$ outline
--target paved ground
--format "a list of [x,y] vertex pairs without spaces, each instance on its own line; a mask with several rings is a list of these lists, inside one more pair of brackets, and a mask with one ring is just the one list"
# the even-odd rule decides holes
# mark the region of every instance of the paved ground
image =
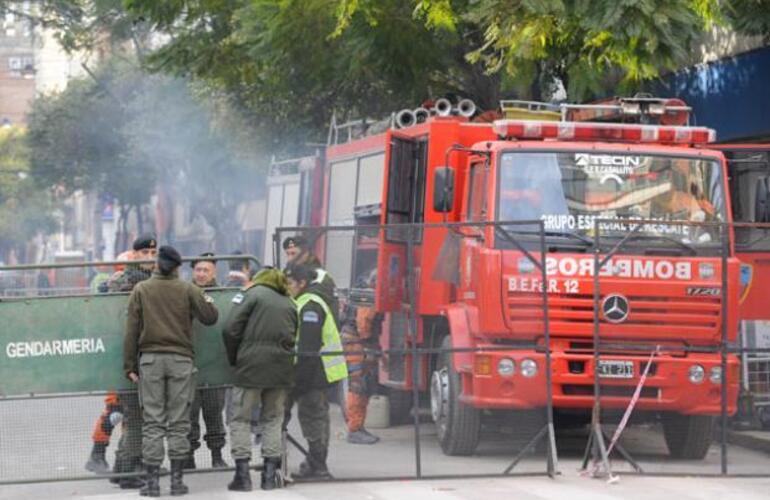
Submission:
[[[647,478],[623,476],[618,485],[607,485],[604,481],[581,476],[578,472],[586,439],[585,431],[560,432],[557,438],[561,476],[555,480],[538,477],[519,477],[507,479],[467,479],[447,481],[401,481],[299,485],[274,494],[274,498],[410,498],[451,499],[507,496],[513,498],[640,498],[647,500],[658,495],[682,499],[731,498],[768,498],[770,479]],[[0,480],[89,476],[83,468],[90,446],[90,434],[94,418],[101,409],[101,397],[78,398],[0,402]],[[415,473],[414,429],[408,426],[376,430],[383,440],[375,446],[358,446],[345,443],[339,408],[332,406],[334,432],[330,454],[331,471],[340,479],[408,477]],[[512,422],[507,433],[486,433],[476,454],[470,457],[447,457],[440,451],[432,424],[421,425],[421,462],[423,475],[500,474],[538,429],[523,422]],[[647,472],[671,474],[717,474],[720,470],[720,448],[713,445],[704,461],[680,461],[669,459],[660,430],[654,426],[635,426],[625,432],[621,441]],[[122,491],[102,480],[0,486],[0,499],[114,498],[138,498],[137,492]],[[730,472],[734,474],[770,474],[770,454],[731,444],[728,450]],[[190,498],[245,498],[224,490],[231,473],[216,472],[188,475],[194,494]],[[546,471],[542,445],[523,459],[515,472],[538,473]],[[613,459],[613,469],[619,472],[633,470],[625,461]],[[204,447],[197,455],[199,465],[208,465],[208,454]],[[292,468],[296,467],[302,456],[292,450],[289,461]],[[292,433],[299,437],[299,431],[293,426]],[[112,462],[113,445],[108,456]]]
[[[527,477],[504,479],[444,480],[440,481],[400,481],[353,483],[305,484],[271,492],[256,491],[248,494],[228,492],[224,486],[230,478],[229,474],[213,473],[194,476],[187,480],[192,492],[186,498],[191,500],[216,499],[240,499],[256,497],[290,500],[308,499],[317,500],[360,500],[413,499],[442,500],[510,498],[520,500],[587,500],[634,499],[647,500],[653,498],[685,500],[735,499],[746,500],[767,500],[770,488],[770,479],[715,479],[623,477],[618,484],[607,484],[603,481],[579,477],[575,474],[567,474],[554,480],[538,477]],[[61,483],[4,487],[0,489],[0,500],[60,500],[78,498],[93,500],[105,499],[112,500],[143,498],[135,491],[122,491],[101,481],[83,481],[74,483]],[[162,479],[162,494],[168,498],[167,479]]]

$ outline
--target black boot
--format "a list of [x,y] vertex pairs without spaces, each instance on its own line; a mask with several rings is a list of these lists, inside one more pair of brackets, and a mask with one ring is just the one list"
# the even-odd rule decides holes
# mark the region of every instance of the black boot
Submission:
[[180,496],[189,493],[189,489],[183,482],[183,471],[184,459],[180,460],[171,460],[171,477],[170,494],[173,496]]
[[104,474],[109,472],[110,468],[106,460],[106,452],[107,444],[101,443],[94,443],[88,460],[85,466],[86,470],[98,474]]
[[196,464],[194,456],[195,455],[191,452],[189,456],[183,461],[183,469],[188,470],[195,470],[196,468]]
[[[112,472],[114,474],[119,474],[123,473],[128,472],[128,464],[127,460],[120,455],[116,454],[115,456],[115,460]],[[112,477],[109,479],[110,483],[117,484],[119,483],[120,479],[119,477]]]
[[235,475],[232,482],[228,483],[228,490],[235,491],[242,491],[246,492],[252,490],[252,483],[249,470],[249,459],[236,459],[235,464]]
[[313,457],[314,464],[317,479],[327,479],[332,478],[327,466],[328,445],[323,445],[319,442],[317,446],[315,446],[311,453]]
[[211,449],[211,464],[212,468],[227,468],[228,464],[223,460],[222,455],[222,449]]
[[[127,477],[120,478],[118,483],[121,489],[138,489],[143,487],[145,483],[143,479],[139,476],[133,476]],[[139,458],[128,459],[124,472],[133,473],[138,473],[143,471],[140,457]]]
[[280,475],[281,463],[281,457],[267,457],[264,459],[263,470],[261,477],[261,489],[266,490],[270,490],[282,487],[283,485]]
[[308,442],[309,453],[305,460],[300,465],[299,470],[293,477],[300,479],[323,479],[330,478],[331,476],[326,465],[327,449],[321,441]]
[[146,470],[147,472],[145,478],[146,483],[140,490],[140,496],[155,497],[160,497],[160,488],[159,484],[160,468],[159,466],[147,465]]

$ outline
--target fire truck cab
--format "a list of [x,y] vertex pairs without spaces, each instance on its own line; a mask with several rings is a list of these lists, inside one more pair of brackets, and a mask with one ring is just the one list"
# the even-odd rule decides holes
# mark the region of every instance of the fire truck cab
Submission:
[[[671,456],[700,459],[708,450],[715,417],[720,414],[722,374],[720,353],[724,322],[729,343],[737,336],[740,264],[735,255],[732,232],[719,224],[732,221],[724,153],[707,147],[715,137],[711,129],[682,126],[680,103],[626,102],[603,106],[614,113],[636,108],[664,116],[657,124],[615,123],[600,113],[596,121],[586,121],[585,110],[533,109],[530,102],[510,116],[529,118],[474,122],[463,116],[434,116],[414,125],[329,146],[319,170],[323,172],[323,216],[318,225],[351,226],[371,221],[390,227],[372,234],[318,238],[318,250],[343,293],[354,288],[355,277],[376,265],[375,307],[384,317],[380,342],[382,349],[400,350],[405,354],[384,356],[380,363],[379,382],[391,389],[391,405],[398,411],[409,411],[414,368],[419,389],[428,393],[440,443],[446,455],[473,454],[479,440],[482,416],[497,410],[528,410],[546,407],[545,360],[542,347],[546,313],[549,321],[553,409],[591,414],[595,371],[603,383],[602,408],[621,410],[627,408],[651,349],[657,349],[656,358],[635,408],[661,419]],[[593,365],[594,310],[598,307],[600,339],[638,348],[603,350],[599,366]],[[726,375],[729,414],[735,413],[740,363],[731,354]],[[596,251],[603,255],[635,227],[636,231],[600,270],[594,269]],[[464,349],[451,353],[410,355],[413,347]],[[546,266],[547,284],[525,252],[537,257]],[[540,229],[533,221],[543,221],[546,255],[540,255]],[[598,303],[593,299],[596,273],[601,284]],[[542,290],[548,294],[549,310],[542,310]],[[722,297],[724,261],[728,296]],[[453,223],[477,223],[478,227],[452,227]]]

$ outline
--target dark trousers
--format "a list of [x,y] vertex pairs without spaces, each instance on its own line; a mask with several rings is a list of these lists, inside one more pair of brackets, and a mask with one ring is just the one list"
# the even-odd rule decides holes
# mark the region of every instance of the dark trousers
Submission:
[[200,439],[201,435],[200,414],[202,412],[206,430],[204,437],[209,450],[220,450],[224,447],[226,434],[223,419],[223,412],[225,401],[225,388],[207,388],[201,387],[196,390],[194,399],[192,404],[190,417],[191,427],[189,438],[192,453],[201,446]]
[[291,410],[296,402],[298,410],[298,418],[303,436],[309,443],[313,442],[318,444],[324,448],[328,448],[330,433],[330,425],[329,406],[326,389],[312,389],[299,393],[293,392],[287,402],[284,426],[286,428],[291,417]]
[[143,421],[138,392],[134,390],[132,391],[119,391],[118,395],[123,411],[123,431],[116,452],[116,472],[126,472],[118,470],[126,465],[123,464],[137,464],[141,462],[142,452],[142,431]]

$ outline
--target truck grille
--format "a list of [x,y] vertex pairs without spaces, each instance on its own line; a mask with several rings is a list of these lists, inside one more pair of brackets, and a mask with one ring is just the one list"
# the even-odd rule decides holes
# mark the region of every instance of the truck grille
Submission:
[[[616,335],[620,337],[628,335],[634,336],[640,333],[653,337],[657,334],[661,338],[702,336],[719,334],[721,314],[721,299],[709,297],[655,297],[626,295],[630,309],[627,319],[621,323],[610,323],[604,320],[600,312],[600,334]],[[593,335],[594,301],[592,295],[553,295],[548,296],[550,329],[552,333]],[[542,321],[543,317],[542,296],[538,294],[508,293],[506,297],[506,318],[509,326],[515,333],[528,333],[541,334],[543,330]]]

